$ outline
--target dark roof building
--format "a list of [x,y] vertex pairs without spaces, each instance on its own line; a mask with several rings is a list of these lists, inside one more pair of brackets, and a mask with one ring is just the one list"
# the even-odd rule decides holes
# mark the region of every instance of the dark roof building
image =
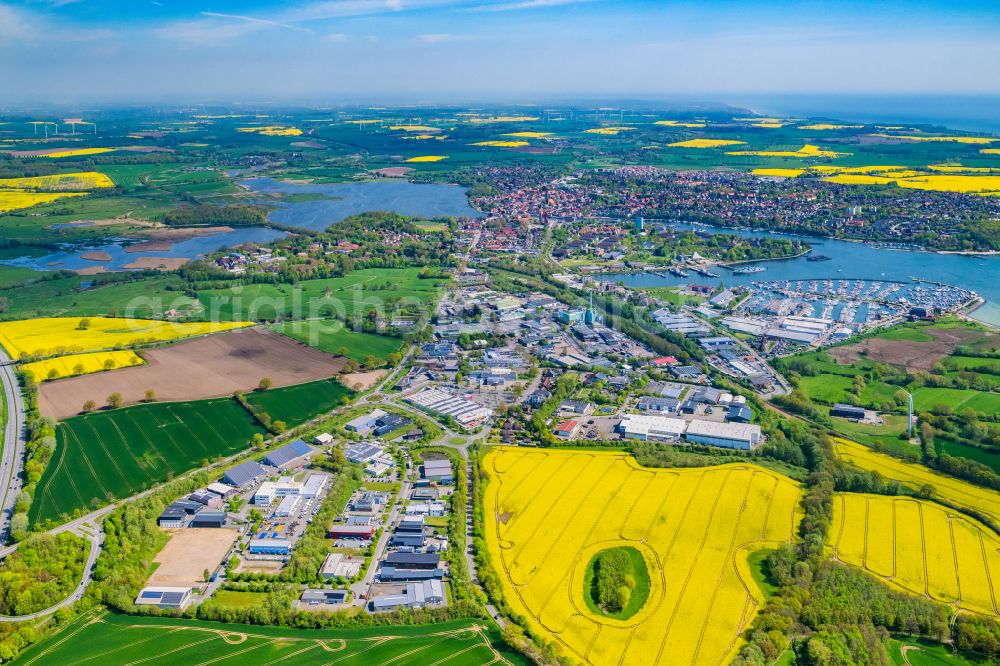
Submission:
[[727,421],[741,423],[750,423],[753,416],[752,410],[748,407],[744,405],[732,405],[729,409],[726,418]]
[[830,411],[831,416],[857,420],[863,420],[866,415],[865,408],[840,403],[836,403]]
[[283,468],[299,458],[309,455],[314,451],[301,439],[297,439],[276,450],[269,453],[264,457],[263,462],[266,464],[274,467]]
[[223,480],[230,485],[239,487],[249,483],[261,477],[266,475],[266,471],[260,464],[255,461],[246,461],[224,473]]
[[191,520],[189,527],[196,528],[222,528],[226,520],[226,513],[221,511],[202,511]]
[[437,569],[440,562],[440,555],[432,553],[405,553],[395,552],[389,554],[383,561],[383,566],[387,566],[394,567],[398,569]]

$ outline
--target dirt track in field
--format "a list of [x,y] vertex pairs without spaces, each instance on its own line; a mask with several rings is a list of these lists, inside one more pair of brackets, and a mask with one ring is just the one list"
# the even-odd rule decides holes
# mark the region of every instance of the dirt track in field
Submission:
[[855,344],[829,349],[828,353],[842,363],[851,364],[863,358],[892,365],[903,366],[910,370],[930,371],[936,363],[953,352],[957,346],[981,340],[985,337],[982,332],[958,328],[952,329],[928,329],[923,332],[933,337],[933,341],[890,340],[878,338],[867,339]]
[[153,389],[157,401],[182,401],[231,395],[235,390],[250,391],[257,387],[262,378],[269,377],[275,388],[328,378],[340,372],[347,360],[313,349],[266,329],[251,328],[225,332],[140,352],[147,362],[143,365],[42,383],[39,388],[39,408],[43,415],[59,419],[79,413],[85,401],[92,400],[100,407],[105,406],[108,395],[120,392],[128,405],[145,399],[146,390]]

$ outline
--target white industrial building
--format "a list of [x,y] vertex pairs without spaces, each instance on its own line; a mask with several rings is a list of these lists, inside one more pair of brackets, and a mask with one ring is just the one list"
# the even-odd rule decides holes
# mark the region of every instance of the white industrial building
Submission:
[[305,499],[312,499],[316,498],[326,485],[328,477],[322,474],[311,474],[306,480],[301,489],[300,496]]
[[386,611],[401,607],[416,608],[421,608],[425,606],[443,603],[445,599],[443,585],[441,579],[431,579],[407,584],[402,594],[376,596],[372,601],[372,610],[377,611]]
[[682,419],[655,415],[626,414],[618,427],[625,438],[636,439],[644,441],[663,441],[674,442],[679,441],[685,431],[686,421]]
[[301,498],[297,495],[286,495],[281,501],[274,513],[274,517],[286,517],[290,516],[294,513],[301,501]]
[[407,402],[433,413],[451,417],[461,426],[468,429],[472,429],[480,425],[492,415],[492,410],[484,407],[465,397],[437,388],[422,391],[406,398]]
[[261,484],[259,488],[255,491],[253,498],[253,503],[260,505],[268,505],[277,499],[282,499],[290,495],[299,496],[303,489],[303,484],[292,481],[290,478],[284,478],[276,482],[267,481]]
[[688,442],[736,449],[749,450],[756,446],[761,440],[761,429],[759,425],[730,422],[726,423],[698,420],[689,422],[685,435]]

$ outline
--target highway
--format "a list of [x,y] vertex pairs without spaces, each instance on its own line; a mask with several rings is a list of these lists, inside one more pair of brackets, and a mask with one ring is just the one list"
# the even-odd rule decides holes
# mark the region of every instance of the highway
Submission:
[[3,490],[0,500],[0,543],[4,543],[9,539],[11,521],[22,483],[22,474],[25,443],[25,413],[23,400],[11,358],[0,348],[0,378],[3,384],[7,415],[0,468],[0,486]]

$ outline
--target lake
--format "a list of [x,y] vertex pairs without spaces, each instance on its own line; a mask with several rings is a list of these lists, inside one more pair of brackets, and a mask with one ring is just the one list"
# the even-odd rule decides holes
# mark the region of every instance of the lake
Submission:
[[[402,214],[427,218],[456,216],[475,217],[482,215],[469,206],[465,187],[443,184],[416,184],[405,181],[386,181],[363,183],[319,184],[282,182],[269,178],[251,178],[240,182],[252,191],[263,193],[317,193],[336,198],[294,203],[280,203],[268,218],[279,224],[321,230],[354,214],[373,211],[392,211]],[[225,248],[247,243],[267,243],[285,236],[284,232],[266,227],[241,227],[230,231],[193,238],[175,243],[170,250],[128,253],[124,249],[128,239],[110,239],[102,245],[68,244],[58,251],[38,257],[25,256],[0,262],[0,264],[19,266],[40,270],[66,269],[75,270],[102,265],[108,271],[125,270],[126,265],[142,257],[176,257],[194,259]],[[81,258],[87,252],[104,252],[111,256],[110,261],[93,261]]]
[[390,211],[405,215],[428,218],[441,217],[481,217],[480,213],[469,205],[464,186],[442,184],[421,184],[393,180],[359,183],[314,184],[310,183],[291,183],[265,177],[243,180],[240,184],[255,192],[294,194],[298,193],[319,194],[334,198],[322,200],[283,204],[269,215],[269,220],[280,224],[317,230],[321,230],[352,215],[374,211]]
[[[721,268],[715,271],[723,274],[719,279],[708,278],[692,273],[690,277],[658,276],[647,273],[631,274],[605,274],[597,278],[604,281],[621,282],[630,287],[677,286],[691,283],[706,284],[746,285],[760,280],[848,279],[908,281],[913,277],[959,286],[975,291],[988,302],[975,311],[973,318],[1000,327],[1000,256],[977,257],[891,249],[855,242],[782,234],[778,237],[799,239],[812,245],[813,253],[830,257],[828,261],[809,262],[805,257],[759,262],[752,265],[766,267],[766,272],[740,275]],[[767,231],[716,229],[677,223],[669,226],[679,229],[695,229],[700,232],[715,233],[732,233],[747,237],[771,236]]]

